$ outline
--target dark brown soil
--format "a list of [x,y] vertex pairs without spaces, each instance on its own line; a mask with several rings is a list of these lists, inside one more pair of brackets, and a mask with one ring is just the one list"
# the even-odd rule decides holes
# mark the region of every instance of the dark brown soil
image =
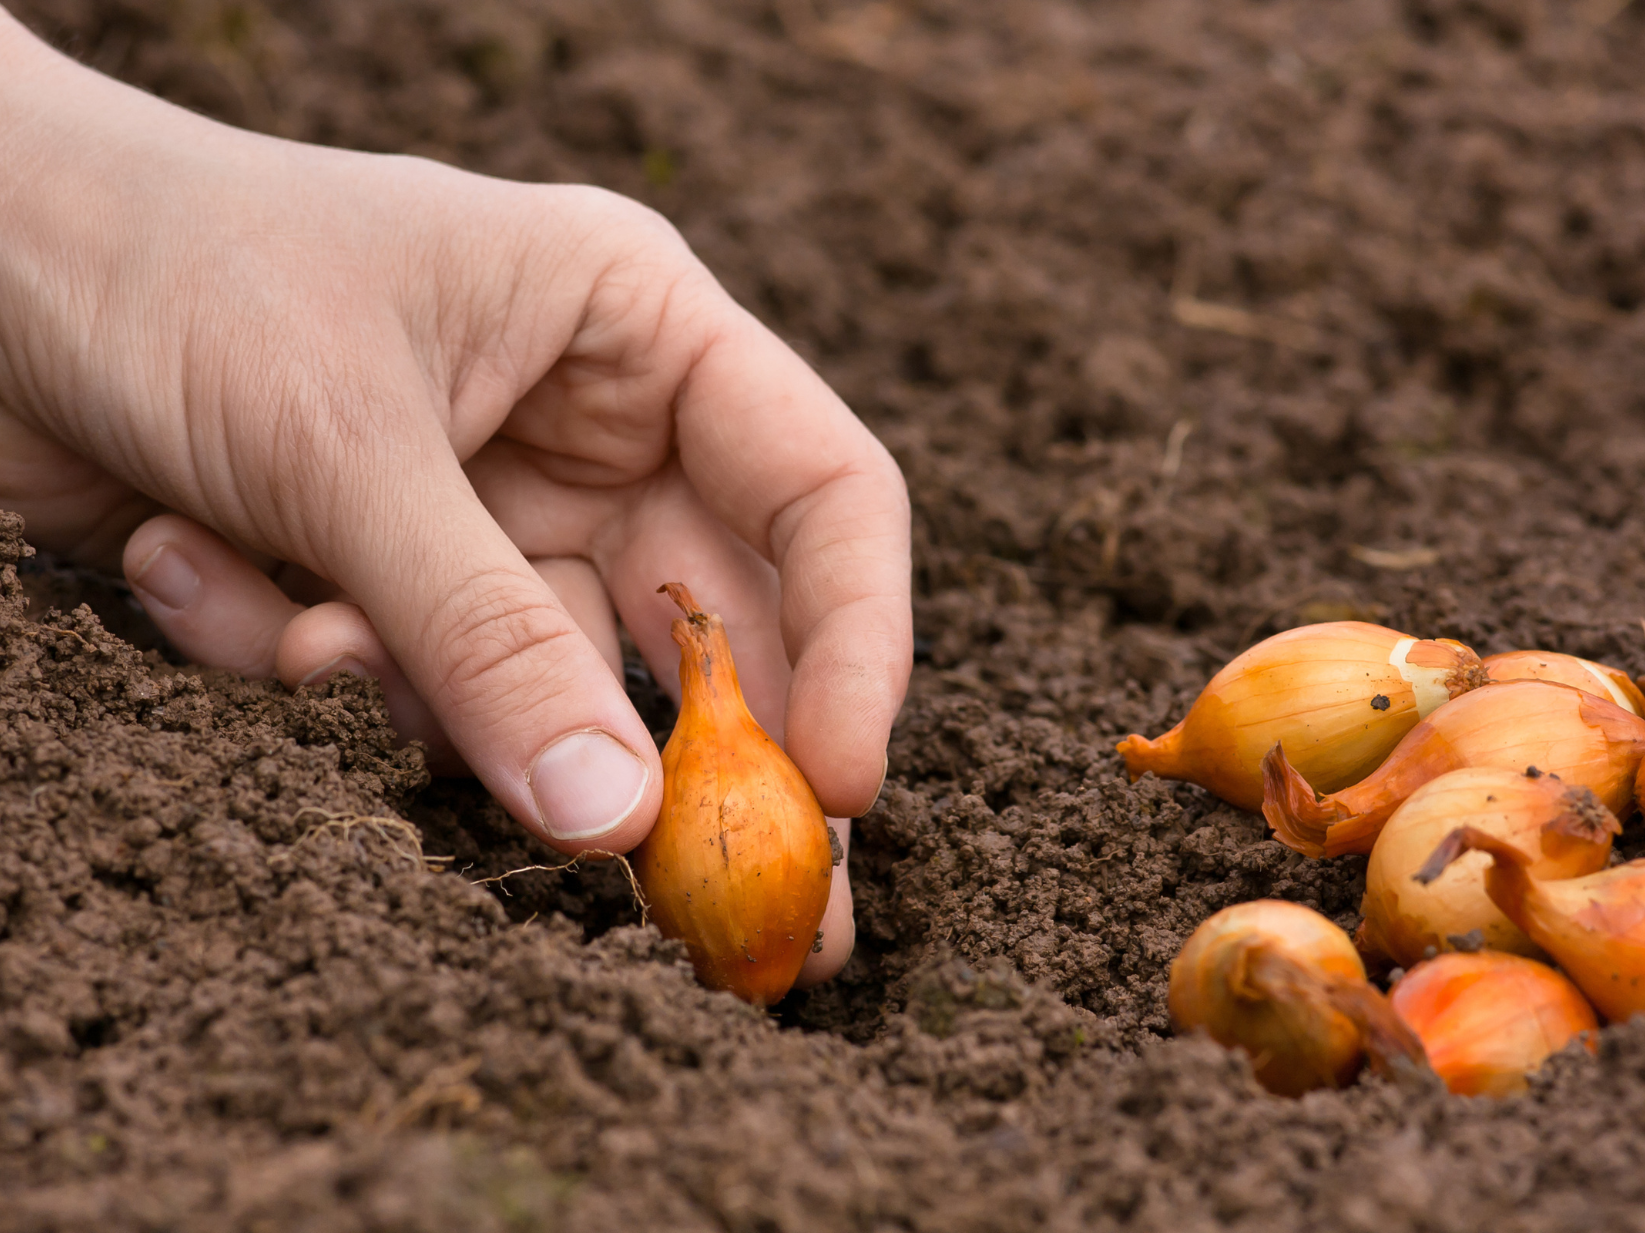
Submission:
[[[842,979],[765,1017],[695,986],[677,951],[637,925],[615,867],[478,880],[549,860],[469,784],[426,784],[415,754],[396,753],[373,686],[352,682],[304,695],[172,667],[151,642],[118,588],[24,560],[21,585],[5,567],[0,642],[0,1228],[26,1230],[1010,1229],[1519,1230],[1645,1228],[1645,1022],[1607,1030],[1598,1055],[1557,1058],[1526,1097],[1495,1104],[1378,1084],[1286,1102],[1259,1093],[1242,1061],[1202,1042],[1165,1040],[1164,970],[1188,930],[1225,903],[1274,894],[1353,920],[1362,864],[1305,862],[1196,789],[1121,779],[1113,738],[1171,724],[1219,663],[1266,632],[1355,615],[1493,650],[1541,645],[1645,671],[1645,76],[1645,14],[1619,0],[1135,0],[1093,4],[703,0],[12,0],[26,21],[94,65],[226,120],[313,141],[425,154],[505,177],[591,180],[643,198],[673,218],[729,287],[812,360],[898,454],[915,496],[918,668],[891,750],[891,781],[851,847],[860,944]],[[659,731],[669,722],[639,664],[630,678]],[[0,562],[21,557],[20,527],[4,524]]]

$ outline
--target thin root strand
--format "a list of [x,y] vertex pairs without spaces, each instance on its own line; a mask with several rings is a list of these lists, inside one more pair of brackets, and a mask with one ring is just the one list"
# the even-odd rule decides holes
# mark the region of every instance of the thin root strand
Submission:
[[604,857],[615,861],[620,865],[629,884],[636,906],[640,913],[640,923],[643,927],[648,921],[649,907],[628,859],[621,854],[601,849],[588,849],[573,856],[565,863],[553,866],[536,864],[513,869],[500,874],[472,881],[473,885],[499,885],[507,879],[517,875],[532,872],[563,872],[571,870],[587,857]]

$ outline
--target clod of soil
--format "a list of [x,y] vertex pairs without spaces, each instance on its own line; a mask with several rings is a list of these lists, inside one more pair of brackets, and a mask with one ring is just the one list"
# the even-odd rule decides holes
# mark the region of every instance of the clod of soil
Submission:
[[[1261,1094],[1242,1060],[1200,1041],[1163,1039],[1165,969],[1185,935],[1216,908],[1261,894],[1299,900],[1351,925],[1362,863],[1307,863],[1195,788],[1123,780],[1112,740],[1166,729],[1218,665],[1262,635],[1305,621],[1363,617],[1489,652],[1540,646],[1645,671],[1645,312],[1645,13],[1619,2],[1196,0],[1010,4],[362,0],[349,4],[20,0],[20,15],[84,60],[214,116],[292,137],[438,157],[496,175],[593,181],[642,197],[672,218],[736,295],[810,358],[896,452],[915,500],[918,669],[891,750],[891,781],[851,844],[860,944],[842,979],[765,1017],[695,986],[677,951],[637,925],[625,882],[611,866],[502,875],[551,860],[468,784],[425,784],[416,755],[395,751],[374,688],[352,681],[301,694],[178,668],[105,632],[143,636],[118,590],[24,560],[20,527],[0,530],[0,1181],[4,1230],[1001,1229],[1524,1230],[1632,1228],[1645,1195],[1645,1025],[1607,1028],[1597,1055],[1560,1055],[1521,1099],[1483,1103],[1374,1084],[1288,1103]],[[669,719],[637,663],[630,683],[659,732]]]

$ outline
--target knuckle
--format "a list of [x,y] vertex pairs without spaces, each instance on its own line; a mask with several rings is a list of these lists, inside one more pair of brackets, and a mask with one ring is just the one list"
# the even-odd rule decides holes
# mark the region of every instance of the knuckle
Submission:
[[[490,574],[465,580],[439,608],[449,622],[440,632],[440,641],[447,650],[442,682],[448,689],[468,696],[482,695],[495,702],[525,689],[554,691],[570,649],[567,640],[575,637],[578,629],[564,613],[542,601],[523,580],[513,575]],[[516,671],[522,662],[530,662],[530,672]]]
[[580,186],[574,190],[579,196],[576,203],[594,225],[602,229],[624,225],[631,226],[651,240],[685,248],[685,241],[676,226],[658,211],[634,199],[606,189],[589,186]]
[[876,485],[895,503],[896,511],[905,517],[911,513],[911,503],[906,476],[889,451],[876,439],[875,464],[871,472]]

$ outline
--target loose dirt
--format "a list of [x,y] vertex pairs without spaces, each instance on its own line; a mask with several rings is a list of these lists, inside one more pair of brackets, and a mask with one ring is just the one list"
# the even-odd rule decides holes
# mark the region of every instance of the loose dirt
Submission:
[[[1257,1091],[1243,1061],[1201,1041],[1167,1039],[1166,965],[1192,926],[1228,902],[1275,894],[1354,922],[1363,862],[1310,863],[1267,839],[1261,822],[1186,786],[1123,781],[1113,739],[1173,723],[1217,665],[1261,636],[1309,620],[1362,617],[1493,651],[1544,646],[1645,672],[1645,312],[1645,14],[1620,0],[1467,0],[836,3],[832,0],[360,0],[354,3],[13,0],[23,18],[87,62],[213,116],[294,138],[426,155],[505,177],[594,181],[644,199],[673,219],[733,292],[814,362],[897,454],[915,499],[918,664],[881,801],[854,833],[859,947],[841,979],[766,1016],[696,987],[678,950],[640,926],[619,869],[507,872],[555,862],[468,783],[427,783],[416,753],[396,751],[374,686],[352,681],[297,695],[172,664],[117,587],[27,557],[15,519],[0,537],[0,1228],[26,1230],[997,1229],[1528,1230],[1645,1228],[1645,1023],[1607,1029],[1597,1053],[1557,1057],[1523,1098],[1491,1103],[1378,1084],[1286,1102]],[[637,661],[629,685],[660,734],[668,711]]]

